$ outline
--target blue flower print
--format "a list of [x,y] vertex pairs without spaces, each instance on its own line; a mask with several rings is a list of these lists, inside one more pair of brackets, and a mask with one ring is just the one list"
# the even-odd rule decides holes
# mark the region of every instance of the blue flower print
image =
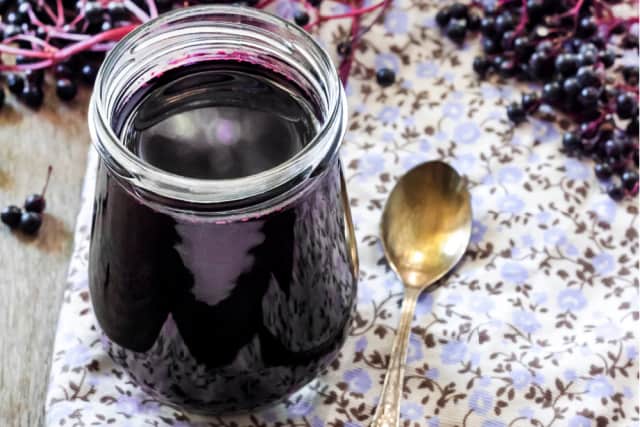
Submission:
[[533,410],[529,407],[524,407],[526,408],[522,408],[519,410],[519,414],[520,416],[530,420],[533,418],[534,418],[535,414]]
[[589,395],[596,398],[607,398],[614,394],[614,389],[607,378],[603,375],[599,375],[588,381],[586,388]]
[[523,172],[519,168],[512,166],[505,166],[498,171],[498,181],[502,184],[506,185],[511,184],[518,184],[522,180],[523,176]]
[[64,359],[65,364],[72,368],[84,366],[88,364],[92,359],[92,350],[87,346],[83,344],[79,344],[75,346],[67,349]]
[[387,142],[385,143],[393,142],[394,138],[395,140],[395,136],[394,132],[388,131],[386,131],[382,133],[381,137],[382,141]]
[[416,306],[415,312],[416,316],[422,316],[428,314],[432,312],[433,302],[433,298],[432,294],[427,292],[423,292],[419,297]]
[[414,402],[402,402],[400,410],[400,414],[402,418],[407,420],[416,421],[422,418],[424,411],[424,407],[421,405]]
[[411,363],[422,360],[424,356],[423,355],[422,341],[420,340],[419,336],[415,335],[416,334],[411,334],[409,340],[408,352],[406,362]]
[[393,9],[385,14],[384,26],[387,31],[392,34],[397,35],[405,34],[408,30],[409,24],[409,18],[407,12],[400,9]]
[[469,406],[476,414],[483,415],[487,413],[492,409],[493,405],[493,396],[489,393],[483,389],[475,389],[472,393],[469,398]]
[[430,141],[425,138],[423,138],[419,140],[419,150],[422,152],[426,152],[430,151],[431,147],[430,143],[428,142]]
[[605,221],[611,223],[614,221],[616,214],[617,206],[616,202],[613,201],[607,197],[607,198],[595,204],[592,209],[598,216],[600,220]]
[[436,62],[428,60],[428,61],[419,62],[416,68],[416,76],[419,78],[435,78],[438,74],[438,66]]
[[405,80],[402,81],[401,86],[404,89],[411,89],[413,86],[413,82],[410,80],[405,79]]
[[371,379],[366,371],[360,368],[350,370],[346,371],[343,375],[343,379],[348,385],[350,390],[357,393],[366,393],[370,388],[372,384]]
[[455,169],[459,172],[463,174],[467,171],[472,168],[476,161],[476,157],[472,154],[462,154],[453,159],[452,164]]
[[311,427],[324,427],[325,425],[324,421],[319,417],[317,416],[313,416],[313,417],[311,420]]
[[442,105],[442,115],[449,118],[454,119],[458,119],[465,114],[465,108],[463,104],[459,102],[448,102]]
[[500,211],[506,213],[518,214],[525,208],[525,204],[517,195],[507,194],[500,199],[498,203],[498,207]]
[[412,127],[416,126],[415,116],[407,116],[403,118],[403,123],[405,127]]
[[441,362],[448,365],[455,364],[459,363],[463,361],[466,355],[467,351],[467,347],[465,343],[460,341],[451,341],[443,346],[441,356]]
[[634,344],[630,345],[626,348],[626,357],[632,360],[637,358],[639,353],[638,352],[638,348]]
[[456,125],[454,129],[453,136],[455,142],[463,144],[474,144],[478,140],[481,135],[481,131],[476,123],[471,121],[466,121]]
[[542,211],[535,215],[536,220],[541,224],[547,224],[552,218],[551,214],[546,211]]
[[[481,86],[481,94],[483,99],[487,101],[498,98],[502,95],[498,87],[492,84],[483,83]],[[501,118],[504,114],[504,111],[500,110],[499,115]]]
[[630,399],[634,397],[634,393],[632,389],[630,387],[626,386],[624,386],[623,390],[623,394],[625,398]]
[[400,65],[400,61],[396,54],[389,53],[382,53],[375,56],[374,62],[376,69],[384,68],[388,68],[392,70],[397,73],[399,69]]
[[557,303],[559,307],[563,310],[576,311],[580,310],[586,306],[587,302],[585,297],[582,292],[579,288],[566,288],[559,292],[557,298]]
[[425,156],[422,155],[422,153],[414,153],[413,155],[409,155],[403,158],[401,162],[402,166],[404,170],[408,170],[412,168],[420,163],[424,162],[426,160]]
[[436,416],[431,418],[428,421],[428,427],[440,427],[440,422],[439,417]]
[[612,273],[615,267],[616,262],[614,258],[608,253],[602,252],[593,258],[592,263],[596,273],[602,275],[606,275]]
[[551,121],[540,120],[533,118],[528,119],[532,125],[532,129],[533,133],[535,139],[543,143],[548,142],[554,142],[558,140],[558,132],[555,125]]
[[522,368],[515,368],[511,373],[511,378],[513,385],[516,390],[520,390],[526,388],[531,384],[532,380],[532,376],[529,370]]
[[506,426],[503,422],[496,420],[484,420],[481,426],[482,427],[506,427]]
[[478,313],[484,314],[488,313],[493,309],[495,305],[493,299],[485,296],[475,296],[469,299],[469,307],[473,312]]
[[142,402],[135,397],[126,395],[122,395],[118,397],[116,404],[117,411],[130,414],[136,414],[141,412],[142,406]]
[[345,424],[344,422],[344,427],[361,427],[361,424],[354,422],[346,422]]
[[566,369],[563,374],[563,378],[567,381],[572,381],[576,380],[578,376],[577,375],[575,371],[576,370],[570,369]]
[[580,161],[574,158],[567,158],[565,161],[566,174],[568,178],[576,180],[584,180],[590,177],[591,175],[590,171],[583,161]]
[[384,106],[380,111],[378,115],[378,119],[384,124],[389,124],[395,122],[398,118],[400,114],[400,110],[398,107],[390,106]]
[[362,158],[360,164],[360,178],[367,178],[378,175],[380,173],[384,170],[385,161],[383,156],[377,153],[366,153]]
[[515,326],[525,333],[529,334],[534,333],[539,329],[540,329],[541,325],[538,321],[533,313],[528,311],[522,310],[518,310],[513,312],[512,319]]
[[553,227],[544,231],[543,235],[543,239],[547,244],[552,245],[562,245],[566,239],[566,235],[565,235],[564,231],[557,227]]
[[303,417],[309,415],[312,411],[314,407],[312,400],[310,398],[299,397],[292,405],[287,408],[289,415],[293,417]]
[[362,352],[367,348],[368,342],[366,336],[363,336],[357,340],[353,349],[357,352]]
[[592,423],[591,419],[588,418],[581,415],[574,415],[569,421],[569,427],[591,427]]
[[476,220],[472,220],[471,242],[474,243],[480,243],[482,240],[487,230],[486,226],[480,222]]
[[425,372],[425,376],[429,379],[433,380],[437,380],[439,377],[439,370],[436,368],[430,368]]
[[509,282],[516,284],[520,284],[526,281],[528,277],[528,273],[526,269],[518,263],[512,262],[507,262],[502,266],[500,274],[503,279]]

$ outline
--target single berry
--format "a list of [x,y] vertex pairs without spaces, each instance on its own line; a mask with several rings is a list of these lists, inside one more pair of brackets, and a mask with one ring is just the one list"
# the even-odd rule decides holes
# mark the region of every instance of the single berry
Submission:
[[614,183],[611,183],[607,188],[607,193],[612,200],[618,201],[622,200],[624,196],[624,192],[623,188],[619,185]]
[[20,75],[14,73],[6,74],[6,80],[9,91],[15,95],[21,94],[24,86],[24,81]]
[[43,212],[46,206],[46,202],[44,197],[40,194],[32,194],[26,198],[24,205],[25,210],[29,212],[35,212],[39,213]]
[[115,22],[127,19],[129,14],[123,3],[114,1],[110,1],[107,6],[107,12],[111,18],[112,21]]
[[491,65],[491,63],[486,57],[476,56],[474,59],[473,64],[473,68],[476,73],[481,76],[487,75],[486,74],[489,69]]
[[18,207],[14,205],[10,205],[2,210],[0,214],[0,220],[7,226],[12,229],[16,228],[20,223],[20,219],[22,214],[22,210]]
[[626,66],[622,68],[622,73],[626,83],[631,84],[629,85],[637,86],[638,84],[639,76],[638,78],[639,72],[639,70],[637,66]]
[[589,86],[600,87],[601,83],[600,79],[597,73],[592,68],[588,67],[580,67],[577,72],[576,77],[577,81],[581,88]]
[[322,1],[323,0],[309,0],[309,4],[314,7],[317,8],[321,5]]
[[82,65],[81,72],[81,74],[83,79],[85,83],[92,85],[95,80],[97,73],[97,69],[93,64],[89,63]]
[[586,66],[593,65],[597,62],[598,58],[598,54],[597,51],[594,51],[589,50],[582,52],[577,55],[577,61],[579,66]]
[[564,80],[563,85],[563,90],[565,95],[570,99],[576,98],[580,90],[580,86],[576,78],[571,77]]
[[105,32],[111,30],[113,27],[112,22],[109,20],[105,20],[101,23],[100,28],[100,32]]
[[36,109],[40,107],[43,103],[44,95],[41,87],[37,85],[28,83],[22,90],[21,97],[25,104],[30,107]]
[[444,7],[437,12],[435,19],[438,26],[442,28],[446,27],[449,22],[451,18],[451,12],[450,7]]
[[530,112],[534,110],[538,107],[539,103],[539,98],[537,93],[532,92],[530,93],[523,93],[521,100],[522,107],[525,111]]
[[502,36],[500,46],[506,51],[513,49],[514,45],[514,39],[515,35],[514,31],[506,31]]
[[480,28],[483,35],[489,38],[493,37],[496,33],[495,22],[494,18],[489,16],[490,17],[485,17],[481,19],[480,24]]
[[84,7],[84,15],[86,20],[91,24],[96,24],[102,22],[103,13],[104,11],[100,3],[96,1],[87,1]]
[[597,178],[601,180],[605,180],[610,178],[612,175],[612,171],[608,164],[606,163],[596,163],[594,167],[594,171]]
[[578,68],[578,62],[576,56],[572,54],[565,53],[557,56],[555,62],[555,68],[565,77],[574,76]]
[[56,85],[56,91],[57,95],[61,100],[66,101],[70,101],[76,96],[77,92],[77,87],[75,83],[71,80],[67,78],[62,78],[57,80]]
[[30,69],[25,72],[25,77],[28,83],[37,85],[41,86],[43,84],[44,80],[44,71],[40,69],[36,70],[32,69]]
[[629,93],[621,93],[616,99],[616,112],[621,119],[628,119],[632,117],[637,114],[637,110],[638,106],[636,97]]
[[629,122],[626,129],[626,133],[631,136],[636,137],[638,136],[639,130],[639,126],[638,117],[636,116]]
[[623,37],[621,41],[621,46],[625,49],[634,49],[638,47],[638,37],[636,34],[635,36],[629,33],[628,33],[623,36]]
[[42,217],[40,213],[34,212],[22,212],[19,225],[21,231],[27,234],[33,235],[37,233],[40,228],[42,224]]
[[616,56],[615,52],[611,51],[612,50],[609,50],[602,52],[599,54],[599,58],[600,62],[604,65],[605,68],[608,68],[615,64]]
[[623,173],[621,177],[622,183],[625,189],[629,190],[629,191],[634,189],[634,188],[638,183],[638,172],[628,170]]
[[376,80],[379,85],[383,87],[387,87],[391,85],[395,82],[395,72],[388,68],[382,68],[376,71]]
[[516,124],[520,123],[526,119],[526,114],[522,107],[517,103],[511,103],[507,108],[507,115],[510,121]]
[[572,153],[580,150],[582,144],[580,137],[576,133],[572,132],[565,132],[562,139],[562,144],[564,148],[567,152]]
[[542,100],[546,102],[551,104],[556,103],[560,101],[562,97],[562,88],[559,83],[554,81],[547,83],[543,86],[542,93]]
[[537,51],[532,54],[530,59],[529,64],[532,73],[535,78],[542,80],[546,80],[551,77],[553,73],[554,65],[552,57],[546,53]]
[[500,43],[491,38],[485,37],[482,41],[482,46],[485,53],[490,55],[498,53],[502,50],[501,49]]
[[600,96],[600,93],[598,89],[594,87],[586,87],[582,88],[578,96],[578,100],[583,107],[597,107],[598,100]]
[[477,31],[480,29],[481,23],[480,17],[476,14],[474,14],[470,13],[466,20],[467,22],[467,26],[468,30],[473,31]]
[[511,30],[515,28],[515,21],[512,14],[510,12],[506,11],[498,15],[495,21],[495,27],[498,34],[501,34],[507,31]]
[[450,6],[450,13],[452,18],[459,19],[466,19],[466,18],[468,14],[468,8],[465,4],[459,3],[454,3],[454,4]]
[[60,63],[55,66],[54,71],[55,76],[59,78],[68,78],[72,76],[73,72],[69,64],[65,63]]
[[514,51],[518,58],[523,61],[527,61],[533,52],[534,50],[530,40],[527,36],[520,36],[516,37],[513,43],[513,47]]
[[594,34],[597,30],[597,25],[593,18],[588,16],[584,16],[579,22],[577,31],[580,36],[584,38],[587,38]]
[[465,20],[453,19],[447,24],[446,31],[446,35],[453,41],[457,43],[461,43],[465,40],[467,30]]
[[612,139],[610,139],[605,142],[604,146],[605,154],[609,157],[618,157],[621,153],[622,149],[621,145],[618,140]]
[[296,10],[294,14],[294,21],[297,25],[302,26],[306,26],[309,22],[309,16],[307,12],[303,10]]
[[515,62],[511,59],[506,59],[501,61],[500,65],[498,70],[500,75],[505,78],[507,78],[515,75],[517,71],[517,68]]

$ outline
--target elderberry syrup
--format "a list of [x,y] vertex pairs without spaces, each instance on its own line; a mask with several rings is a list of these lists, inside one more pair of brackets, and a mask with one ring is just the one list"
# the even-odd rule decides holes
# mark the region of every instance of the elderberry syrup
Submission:
[[95,197],[88,277],[92,301],[107,353],[147,392],[162,401],[196,412],[216,414],[249,410],[279,401],[312,380],[333,361],[345,339],[355,307],[357,260],[348,204],[338,156],[345,123],[344,92],[327,54],[302,30],[257,10],[224,6],[205,6],[171,12],[147,23],[121,41],[107,57],[99,73],[90,108],[89,121],[92,138],[100,156]]

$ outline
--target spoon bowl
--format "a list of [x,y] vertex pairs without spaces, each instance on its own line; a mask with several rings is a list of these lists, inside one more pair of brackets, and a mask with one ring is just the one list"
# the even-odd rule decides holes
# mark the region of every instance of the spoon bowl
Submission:
[[464,179],[449,165],[440,161],[431,161],[416,166],[399,179],[391,193],[384,208],[381,223],[381,237],[385,254],[390,265],[404,283],[405,291],[400,322],[394,342],[379,404],[373,417],[371,427],[398,427],[400,423],[399,412],[407,348],[415,306],[420,293],[445,275],[460,261],[466,250],[471,236],[472,218],[470,196]]

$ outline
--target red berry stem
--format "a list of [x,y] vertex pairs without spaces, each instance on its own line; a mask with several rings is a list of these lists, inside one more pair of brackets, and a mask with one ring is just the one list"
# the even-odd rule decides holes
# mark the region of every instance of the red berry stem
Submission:
[[41,192],[41,196],[44,197],[49,184],[53,169],[53,165],[49,165],[47,170],[47,174],[45,183]]

